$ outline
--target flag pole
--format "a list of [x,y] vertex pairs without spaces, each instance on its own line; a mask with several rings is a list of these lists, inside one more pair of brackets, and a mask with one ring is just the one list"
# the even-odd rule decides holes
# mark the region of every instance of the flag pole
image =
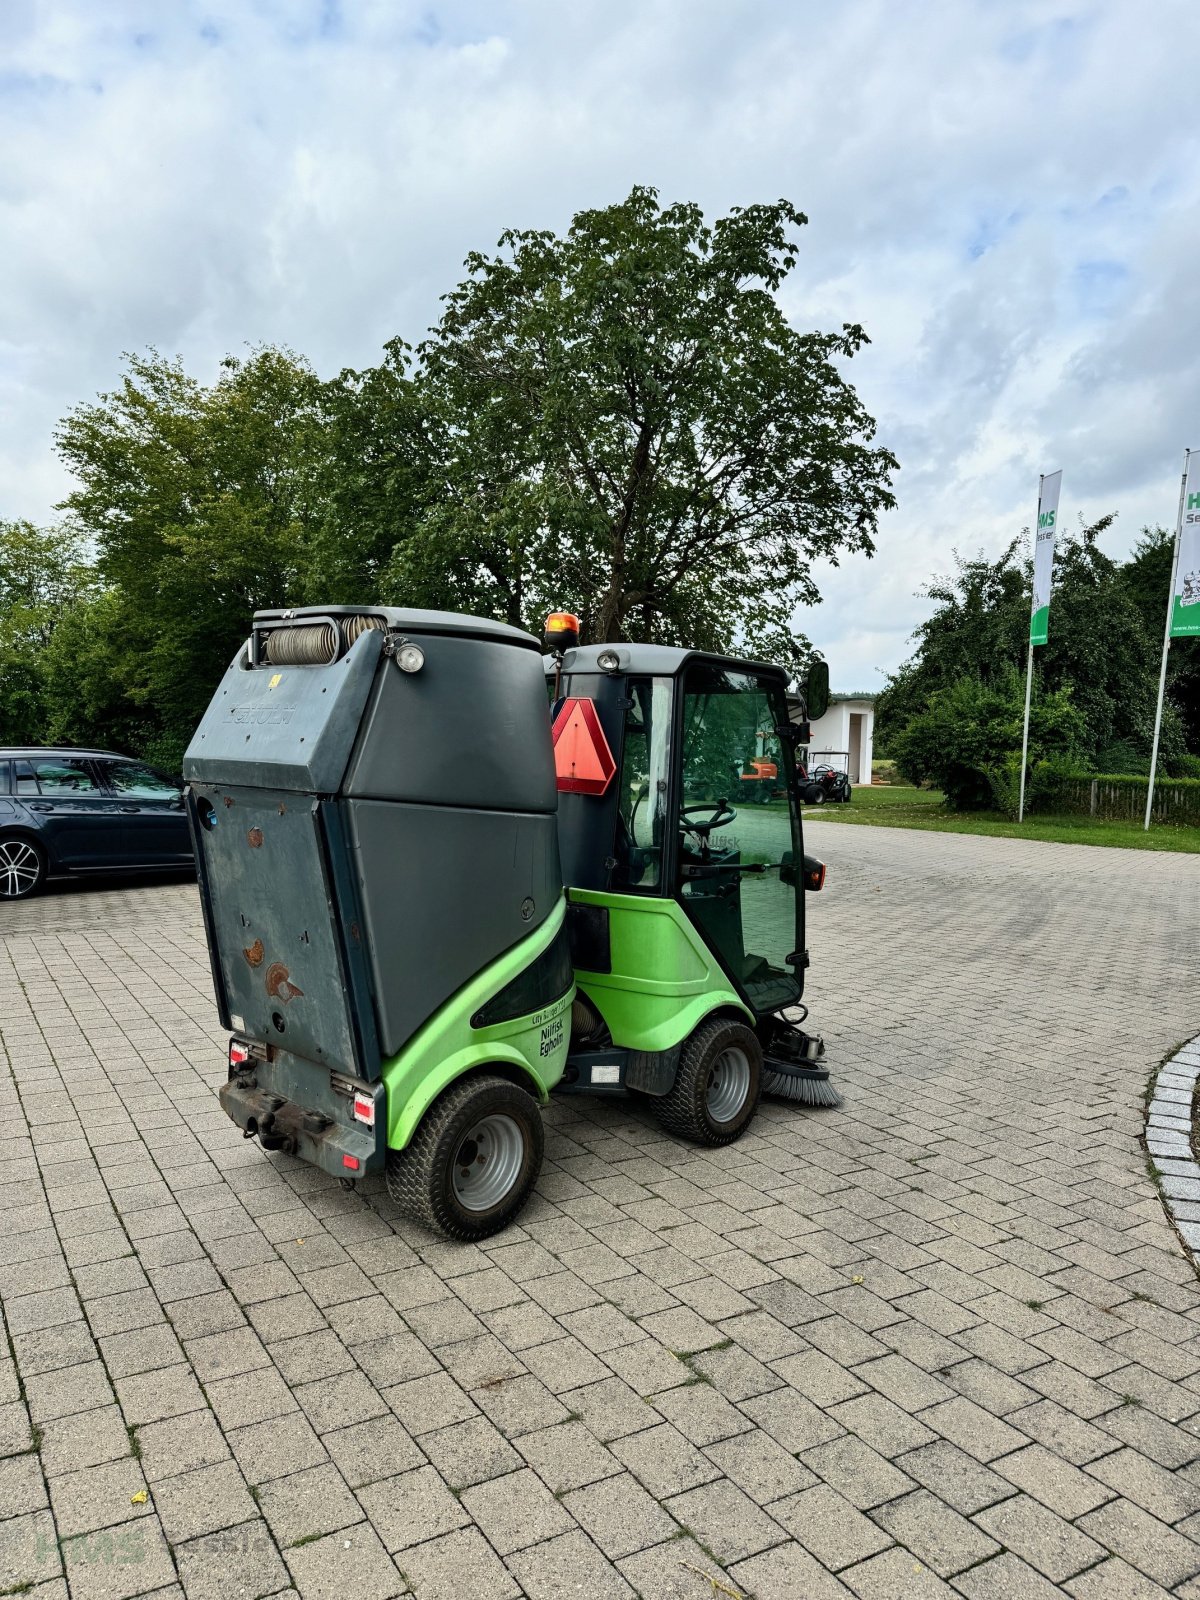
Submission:
[[[1033,658],[1034,646],[1032,640],[1032,610],[1028,648],[1027,676],[1025,696],[1019,800],[1018,823],[1023,821],[1030,714]],[[1036,599],[1036,562],[1038,519],[1040,515],[1042,487],[1045,475],[1040,474],[1038,497],[1034,526],[1035,539],[1034,552],[1035,569],[1033,603]]]
[[1150,826],[1165,688],[1178,567],[1183,513],[1191,450],[1185,451],[1175,532],[1158,693],[1152,745],[1151,762],[1143,831],[1148,831]]

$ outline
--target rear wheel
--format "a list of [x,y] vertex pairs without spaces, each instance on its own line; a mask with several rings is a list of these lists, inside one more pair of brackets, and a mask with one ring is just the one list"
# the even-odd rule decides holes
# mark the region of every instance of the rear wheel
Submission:
[[46,871],[46,858],[40,847],[31,840],[19,835],[0,836],[0,900],[26,898],[38,892],[44,883]]
[[703,1145],[720,1146],[737,1139],[753,1119],[761,1093],[762,1049],[756,1034],[745,1024],[717,1017],[701,1024],[684,1045],[673,1087],[667,1095],[653,1100],[653,1108],[663,1126],[671,1133]]
[[809,788],[806,794],[806,803],[813,805],[821,805],[825,803],[825,792],[822,786],[814,785]]
[[482,1239],[504,1228],[523,1207],[537,1180],[543,1158],[544,1134],[539,1104],[530,1093],[490,1073],[453,1083],[429,1108],[405,1150],[389,1152],[385,1177],[390,1197],[406,1213],[429,1228],[459,1240]]

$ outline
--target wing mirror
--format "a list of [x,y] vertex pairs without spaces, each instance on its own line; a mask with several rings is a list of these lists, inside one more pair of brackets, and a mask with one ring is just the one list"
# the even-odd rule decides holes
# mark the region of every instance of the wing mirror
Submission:
[[826,868],[824,863],[807,854],[803,856],[802,871],[798,874],[794,856],[791,851],[785,851],[782,856],[779,872],[780,882],[793,887],[799,882],[805,891],[811,892],[821,891],[825,881]]
[[828,663],[819,658],[814,658],[810,663],[805,683],[805,704],[806,718],[810,721],[818,719],[824,715],[828,708],[830,696]]

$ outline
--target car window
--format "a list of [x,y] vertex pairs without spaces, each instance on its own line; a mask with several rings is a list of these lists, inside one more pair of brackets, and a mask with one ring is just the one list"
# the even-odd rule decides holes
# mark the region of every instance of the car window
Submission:
[[11,763],[5,760],[0,762],[0,794],[7,794],[11,792]]
[[15,792],[19,795],[35,795],[39,792],[31,764],[27,761],[18,761],[14,763],[15,775]]
[[98,792],[97,784],[84,762],[65,760],[43,760],[33,763],[38,788],[43,796],[54,797],[65,797]]
[[105,769],[108,782],[119,795],[133,799],[177,799],[180,793],[179,788],[147,766],[137,762],[112,762]]

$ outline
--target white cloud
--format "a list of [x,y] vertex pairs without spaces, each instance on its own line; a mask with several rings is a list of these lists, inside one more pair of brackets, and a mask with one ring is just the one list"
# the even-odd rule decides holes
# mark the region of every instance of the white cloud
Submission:
[[1160,0],[1150,14],[1130,0],[881,0],[763,0],[737,7],[720,0],[462,0],[440,7],[393,0],[181,0],[60,1],[10,0],[0,11],[0,260],[0,515],[46,519],[68,483],[51,450],[52,427],[69,406],[116,381],[121,350],[155,344],[203,376],[246,341],[279,340],[307,353],[323,372],[372,361],[388,336],[420,337],[471,248],[489,248],[505,225],[563,227],[574,210],[620,197],[637,181],[710,209],[786,194],[812,217],[784,303],[801,327],[861,321],[874,341],[850,370],[902,464],[898,508],[881,526],[878,557],[821,571],[826,604],[799,620],[827,649],[838,685],[867,688],[899,660],[923,606],[912,592],[960,548],[996,548],[1030,519],[1038,471],[1064,467],[1063,512],[1121,510],[1109,548],[1127,548],[1142,521],[1170,519],[1180,448],[1200,440],[1194,216],[1200,169],[1186,114],[1186,64],[1200,45],[1200,15],[1192,0]]

